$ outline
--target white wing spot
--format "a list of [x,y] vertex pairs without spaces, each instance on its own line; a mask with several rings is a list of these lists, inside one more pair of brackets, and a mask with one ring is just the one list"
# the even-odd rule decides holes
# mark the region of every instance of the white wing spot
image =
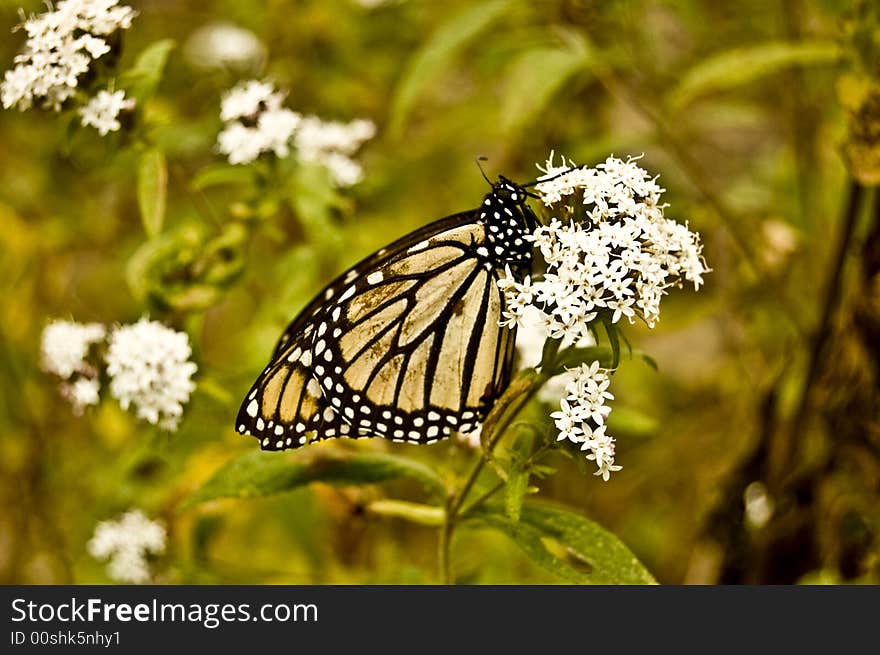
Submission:
[[258,404],[256,400],[252,400],[248,406],[246,410],[247,414],[252,417],[256,417],[259,408]]
[[321,392],[319,384],[315,378],[310,378],[307,384],[306,389],[307,393],[313,397],[319,397]]
[[356,290],[353,285],[347,289],[339,299],[339,302],[343,302],[347,300],[353,296]]
[[367,276],[367,282],[372,285],[378,284],[380,282],[384,279],[384,274],[380,271],[376,271]]
[[258,418],[256,422],[256,428],[259,432],[263,430],[265,426],[264,422],[262,418]]

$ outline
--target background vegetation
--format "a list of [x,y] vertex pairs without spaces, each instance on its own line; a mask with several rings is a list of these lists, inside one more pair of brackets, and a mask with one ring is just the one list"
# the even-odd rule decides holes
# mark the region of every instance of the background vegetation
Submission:
[[[617,404],[609,422],[623,469],[605,484],[560,456],[557,475],[536,482],[540,497],[565,503],[617,534],[661,583],[880,582],[880,276],[880,206],[871,187],[880,179],[880,24],[871,3],[792,0],[777,2],[422,1],[131,2],[141,13],[125,36],[120,68],[126,70],[151,42],[174,39],[160,82],[140,106],[138,140],[124,131],[102,140],[93,130],[69,128],[70,118],[37,111],[0,113],[0,331],[0,508],[0,581],[26,583],[107,582],[104,566],[86,553],[96,523],[136,506],[168,526],[169,546],[153,565],[158,583],[417,583],[437,581],[437,529],[374,511],[377,499],[425,499],[424,479],[353,487],[317,483],[265,497],[185,503],[218,469],[258,445],[232,432],[237,407],[287,322],[329,278],[356,259],[429,220],[475,206],[487,189],[473,158],[485,154],[488,170],[526,181],[552,148],[584,164],[644,152],[643,167],[662,176],[669,214],[702,233],[712,273],[700,295],[672,293],[655,330],[635,325],[626,336],[657,361],[658,371],[634,359],[612,381]],[[128,323],[147,313],[189,333],[199,368],[197,388],[179,431],[167,434],[145,425],[109,402],[77,419],[39,364],[39,334],[49,318]],[[258,187],[223,168],[215,150],[220,94],[241,79],[268,76],[289,92],[287,106],[327,118],[371,118],[380,130],[361,155],[364,182],[340,194],[317,171],[305,168],[279,187]],[[558,582],[561,578],[540,567],[489,521],[459,530],[453,545],[453,574],[460,583]],[[268,55],[250,70],[201,68],[184,54],[194,30],[221,19],[254,31]],[[454,441],[419,447],[369,441],[333,444],[346,451],[404,455],[441,471],[440,485],[465,472],[474,454]],[[137,180],[147,142],[167,159],[167,208],[144,233]],[[0,41],[0,63],[9,68],[24,39],[19,33]],[[745,513],[745,499],[758,493],[773,515],[761,522]],[[0,3],[0,30],[20,23],[17,1]],[[23,1],[27,12],[42,11],[41,3]]]

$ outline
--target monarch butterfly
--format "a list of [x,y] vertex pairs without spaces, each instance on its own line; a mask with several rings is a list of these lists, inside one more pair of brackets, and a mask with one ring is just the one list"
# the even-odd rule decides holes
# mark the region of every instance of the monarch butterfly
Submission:
[[499,324],[505,301],[496,281],[507,270],[520,281],[531,265],[531,245],[524,235],[537,225],[537,218],[526,202],[527,189],[501,176],[478,208],[440,219],[411,233],[362,260],[329,284],[288,326],[276,346],[271,361],[253,385],[242,404],[236,421],[237,432],[259,438],[262,450],[283,450],[330,438],[379,436],[400,442],[429,444],[456,432],[473,431],[509,382],[516,332]]

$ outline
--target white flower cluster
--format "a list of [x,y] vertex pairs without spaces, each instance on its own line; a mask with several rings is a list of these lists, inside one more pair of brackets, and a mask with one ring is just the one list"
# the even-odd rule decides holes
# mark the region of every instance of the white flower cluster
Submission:
[[62,378],[61,392],[71,403],[77,415],[81,414],[86,406],[98,404],[100,385],[97,368],[88,361],[91,347],[105,339],[106,331],[102,324],[79,324],[74,322],[58,320],[47,325],[43,332],[41,342],[41,364],[43,369]]
[[581,450],[588,451],[586,458],[597,463],[597,475],[607,482],[611,473],[621,470],[621,466],[614,464],[615,448],[615,439],[607,434],[605,422],[612,409],[604,403],[615,397],[608,391],[610,380],[607,370],[601,369],[597,361],[589,365],[583,363],[577,368],[568,371],[569,375],[565,390],[565,394],[560,401],[560,409],[551,414],[559,431],[558,441],[566,440],[579,445]]
[[358,119],[348,123],[325,121],[311,115],[304,118],[295,136],[295,144],[298,150],[298,156],[301,161],[321,164],[327,168],[336,183],[342,187],[354,185],[363,178],[362,166],[351,157],[367,141],[374,136],[376,131],[375,125],[370,120]]
[[83,126],[92,126],[103,136],[112,131],[119,131],[121,124],[118,119],[120,112],[133,110],[135,103],[134,99],[126,99],[124,91],[120,90],[112,92],[105,90],[101,90],[85,105],[79,109]]
[[124,409],[134,406],[137,416],[166,429],[175,430],[183,414],[183,405],[187,403],[196,384],[190,379],[197,370],[196,364],[190,361],[191,349],[187,335],[169,328],[158,322],[142,319],[135,324],[116,328],[110,335],[106,357],[108,374],[111,378],[110,391]]
[[16,67],[6,72],[0,88],[0,98],[5,108],[15,107],[24,111],[38,101],[43,107],[58,111],[63,103],[75,94],[79,78],[88,71],[93,61],[110,52],[111,48],[107,38],[118,30],[129,28],[137,12],[126,6],[120,6],[117,0],[60,0],[53,10],[29,18],[22,26],[28,36],[24,51],[15,58]]
[[79,415],[87,405],[97,405],[100,399],[100,355],[92,349],[106,341],[106,372],[110,379],[110,391],[125,410],[134,405],[137,416],[169,430],[176,430],[184,407],[195,385],[191,378],[198,368],[190,359],[191,351],[187,334],[169,329],[160,323],[142,319],[137,323],[116,328],[108,335],[104,326],[96,323],[83,324],[67,321],[54,321],[45,328],[42,335],[41,352],[42,368],[62,378],[61,392],[73,405],[75,413]]
[[227,156],[231,164],[248,164],[265,152],[273,152],[280,157],[286,157],[289,153],[289,143],[301,119],[300,115],[281,106],[284,95],[275,91],[272,84],[252,80],[237,86],[224,95],[221,105],[221,119],[227,124],[218,136],[218,149]]
[[291,143],[296,149],[296,156],[301,161],[321,164],[329,170],[336,184],[340,186],[351,186],[362,179],[361,165],[351,158],[365,141],[375,135],[375,124],[366,120],[356,120],[350,123],[326,122],[314,116],[303,117],[298,113],[282,107],[284,96],[269,83],[252,80],[240,84],[225,94],[221,104],[221,118],[226,124],[218,136],[218,150],[226,155],[230,164],[244,164],[254,161],[262,154],[270,152],[281,158],[289,156]]
[[698,289],[707,270],[701,255],[699,236],[683,225],[664,217],[660,199],[664,190],[632,160],[626,161],[611,157],[594,168],[573,168],[563,160],[562,165],[554,166],[552,153],[536,189],[553,217],[549,225],[538,227],[528,238],[537,246],[546,264],[546,271],[537,282],[528,277],[520,284],[509,276],[499,282],[507,301],[503,324],[519,324],[528,306],[536,306],[541,310],[546,336],[577,341],[590,335],[589,325],[602,312],[607,312],[613,323],[625,315],[631,323],[638,315],[652,328],[659,317],[660,301],[668,288],[688,279]]
[[87,545],[88,552],[97,559],[109,560],[108,573],[110,577],[119,582],[141,584],[148,582],[151,576],[147,556],[164,553],[166,543],[166,530],[160,522],[149,520],[141,510],[130,510],[114,521],[102,521],[97,525],[93,535]]

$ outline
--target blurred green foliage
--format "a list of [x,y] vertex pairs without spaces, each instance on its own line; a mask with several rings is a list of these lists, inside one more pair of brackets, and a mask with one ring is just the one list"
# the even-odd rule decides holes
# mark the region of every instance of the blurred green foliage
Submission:
[[[3,400],[0,425],[0,582],[108,582],[103,565],[87,556],[85,546],[97,522],[136,506],[169,526],[169,550],[154,564],[158,583],[418,583],[438,581],[435,515],[425,510],[427,474],[412,463],[397,469],[394,457],[404,456],[453,480],[464,474],[475,455],[452,441],[428,447],[339,441],[322,455],[259,455],[254,440],[233,433],[235,411],[287,322],[329,279],[353,261],[432,219],[473,207],[487,190],[473,157],[487,155],[489,171],[528,181],[551,150],[590,165],[608,155],[639,155],[667,189],[668,213],[702,233],[712,273],[700,295],[673,292],[654,331],[639,325],[625,331],[636,352],[619,349],[624,365],[612,381],[617,404],[609,423],[624,469],[605,484],[562,455],[551,460],[555,472],[524,469],[515,438],[498,454],[512,477],[495,513],[471,516],[453,542],[455,580],[476,583],[591,581],[595,562],[633,563],[597,581],[650,582],[640,559],[660,582],[880,581],[880,430],[878,426],[878,343],[863,335],[877,334],[876,198],[864,187],[877,184],[880,23],[871,3],[794,0],[738,3],[574,0],[446,2],[394,0],[369,7],[353,1],[177,2],[131,3],[141,12],[123,41],[120,84],[140,99],[133,129],[103,138],[68,117],[37,111],[0,113],[0,266]],[[39,333],[51,317],[121,324],[147,314],[189,332],[199,367],[198,386],[178,433],[166,434],[140,423],[109,401],[78,419],[57,392],[57,382],[39,370]],[[332,187],[324,169],[275,163],[231,168],[215,152],[220,95],[239,79],[267,76],[289,92],[287,106],[329,119],[371,118],[380,132],[362,151],[366,179],[344,194]],[[252,70],[197,67],[184,49],[194,30],[221,19],[254,31],[270,54]],[[258,462],[271,496],[224,499],[223,482],[243,456]],[[743,489],[758,479],[767,485],[776,510],[767,525],[751,525],[744,514]],[[355,480],[309,468],[320,457],[361,462]],[[18,33],[0,42],[0,62],[9,67],[24,38]],[[17,0],[0,2],[0,28],[20,21]],[[846,199],[855,187],[862,191],[847,232]],[[563,516],[549,500],[577,509]],[[619,536],[636,557],[597,523]]]

